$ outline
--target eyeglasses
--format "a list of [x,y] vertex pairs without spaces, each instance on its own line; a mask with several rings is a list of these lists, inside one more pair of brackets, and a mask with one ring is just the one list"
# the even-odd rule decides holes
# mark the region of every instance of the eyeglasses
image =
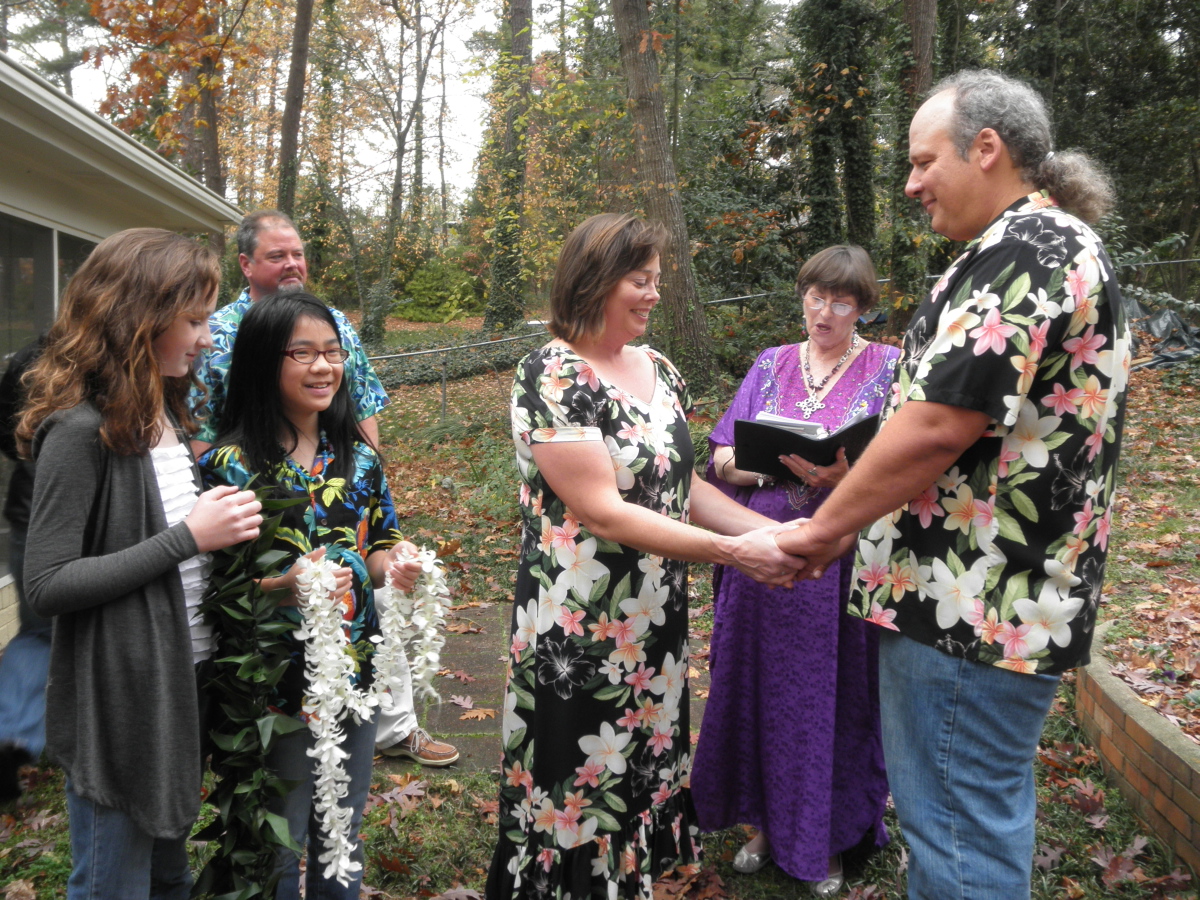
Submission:
[[857,310],[855,305],[839,302],[831,302],[819,297],[811,297],[805,296],[804,303],[806,307],[815,312],[819,312],[829,305],[833,313],[839,316],[846,316]]
[[301,364],[310,365],[316,361],[318,357],[323,356],[330,365],[341,365],[350,357],[350,352],[341,347],[324,350],[319,350],[308,347],[282,351],[282,355],[286,356]]

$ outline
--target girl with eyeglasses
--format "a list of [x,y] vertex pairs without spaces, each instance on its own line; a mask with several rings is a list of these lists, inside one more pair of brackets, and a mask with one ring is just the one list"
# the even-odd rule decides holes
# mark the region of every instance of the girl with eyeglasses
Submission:
[[[254,303],[241,322],[232,353],[227,400],[221,414],[216,445],[200,458],[201,469],[207,484],[269,488],[272,499],[302,499],[306,502],[284,508],[274,544],[294,559],[281,576],[260,580],[265,591],[287,591],[276,616],[299,626],[295,559],[327,556],[338,564],[335,595],[342,595],[345,622],[361,663],[354,679],[363,688],[373,679],[369,641],[380,632],[373,594],[390,573],[399,587],[410,591],[420,573],[419,563],[401,561],[401,553],[417,549],[402,540],[380,457],[358,427],[342,370],[348,354],[340,343],[335,320],[324,303],[307,293],[276,294]],[[268,764],[280,778],[297,786],[268,806],[288,821],[291,837],[301,848],[308,844],[307,897],[357,899],[362,872],[342,886],[319,860],[321,837],[314,809],[314,739],[306,727],[280,738],[268,754]],[[342,807],[352,810],[349,834],[357,836],[370,783],[376,728],[375,718],[357,725],[350,716],[344,722],[345,769],[351,780]],[[271,706],[300,718],[307,685],[303,642],[291,636],[294,646],[288,669],[279,683]],[[299,857],[284,850],[278,860],[282,874],[276,896],[282,900],[299,897]],[[361,839],[352,858],[362,864]],[[220,556],[214,561],[218,571],[228,558]]]
[[[712,680],[692,776],[693,795],[702,829],[713,830],[749,822],[760,831],[735,857],[734,870],[750,875],[773,860],[789,875],[809,882],[816,897],[836,897],[844,884],[841,853],[880,846],[888,840],[882,819],[888,791],[883,762],[876,680],[877,628],[846,613],[853,555],[831,564],[822,578],[768,591],[735,570],[718,565],[714,579],[715,622],[710,655]],[[899,351],[858,337],[855,322],[879,299],[874,267],[863,248],[846,245],[823,249],[800,268],[796,298],[803,304],[808,341],[764,350],[745,378],[731,406],[710,436],[709,481],[749,508],[780,522],[811,516],[849,469],[843,448],[831,466],[817,466],[798,456],[779,457],[793,477],[777,483],[736,467],[734,459],[734,423],[763,411],[819,423],[832,431],[864,414],[879,413],[887,396]]]

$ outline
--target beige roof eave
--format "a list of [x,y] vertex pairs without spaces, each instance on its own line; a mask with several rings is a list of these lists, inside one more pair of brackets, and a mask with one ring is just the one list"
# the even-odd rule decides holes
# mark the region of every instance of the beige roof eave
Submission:
[[124,228],[151,226],[191,232],[219,231],[241,220],[241,210],[9,57],[0,54],[0,209],[95,241]]

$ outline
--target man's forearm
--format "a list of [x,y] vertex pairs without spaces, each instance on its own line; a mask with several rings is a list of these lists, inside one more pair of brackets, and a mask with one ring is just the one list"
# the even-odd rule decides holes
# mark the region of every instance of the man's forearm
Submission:
[[[812,517],[811,533],[823,542],[832,543],[849,534],[856,533],[880,518],[903,506],[937,480],[986,430],[993,420],[984,413],[942,404],[914,401],[906,404],[889,420],[842,482]],[[790,552],[786,533],[778,538],[781,547]]]

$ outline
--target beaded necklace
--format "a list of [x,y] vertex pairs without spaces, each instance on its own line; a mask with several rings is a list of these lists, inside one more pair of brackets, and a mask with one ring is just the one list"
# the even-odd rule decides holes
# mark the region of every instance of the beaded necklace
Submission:
[[805,343],[803,357],[801,362],[805,385],[810,396],[797,405],[807,421],[819,410],[825,408],[825,403],[818,398],[819,394],[852,354],[859,343],[858,335],[854,331],[848,348],[831,370],[822,380],[819,384],[814,384],[810,366],[810,347],[811,341]]

